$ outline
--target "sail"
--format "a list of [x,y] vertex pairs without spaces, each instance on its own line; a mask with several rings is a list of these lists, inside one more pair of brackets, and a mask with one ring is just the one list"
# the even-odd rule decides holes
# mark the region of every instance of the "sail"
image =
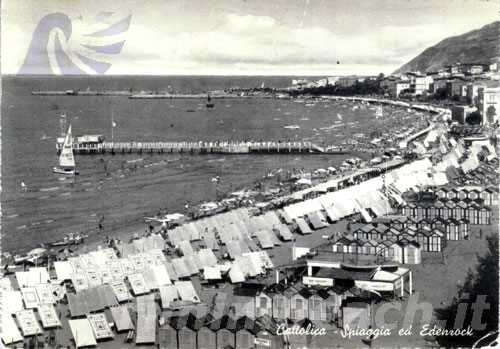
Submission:
[[73,147],[72,140],[71,125],[70,125],[66,134],[62,150],[59,159],[59,166],[63,168],[74,168],[75,166],[75,161],[73,153]]

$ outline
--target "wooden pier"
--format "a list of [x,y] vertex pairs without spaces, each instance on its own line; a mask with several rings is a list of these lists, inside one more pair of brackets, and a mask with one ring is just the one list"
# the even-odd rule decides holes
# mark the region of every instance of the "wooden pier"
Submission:
[[[180,153],[203,154],[253,154],[257,153],[268,154],[347,154],[348,150],[333,146],[326,147],[322,147],[310,142],[281,142],[277,141],[259,142],[224,142],[220,141],[208,142],[133,142],[111,142],[89,143],[73,143],[73,149],[75,154],[101,154],[154,153]],[[63,144],[57,143],[57,151],[60,152]]]

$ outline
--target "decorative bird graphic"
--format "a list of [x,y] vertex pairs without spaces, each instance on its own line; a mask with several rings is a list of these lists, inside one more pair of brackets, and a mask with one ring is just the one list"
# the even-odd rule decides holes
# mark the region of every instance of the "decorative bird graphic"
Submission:
[[86,22],[81,16],[71,20],[66,14],[60,13],[48,14],[41,19],[35,29],[24,62],[17,74],[37,74],[56,75],[77,74],[81,75],[90,74],[104,74],[111,66],[110,59],[120,53],[125,43],[125,35],[129,28],[131,21],[131,15],[117,19],[113,12],[101,12],[90,21]]

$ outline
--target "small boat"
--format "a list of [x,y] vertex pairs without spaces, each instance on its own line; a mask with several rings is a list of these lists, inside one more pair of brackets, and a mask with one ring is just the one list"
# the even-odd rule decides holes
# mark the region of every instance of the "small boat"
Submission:
[[211,102],[211,98],[210,95],[207,95],[207,100],[206,107],[209,109],[214,108],[214,103]]
[[376,118],[383,117],[383,110],[382,106],[379,106],[376,110],[375,114]]
[[71,124],[65,137],[64,143],[59,158],[59,166],[53,168],[53,172],[59,174],[68,175],[72,176],[77,174],[74,156],[73,151],[73,142],[71,130]]
[[72,245],[77,245],[83,242],[84,241],[84,237],[83,235],[70,233],[71,234],[68,234],[63,238],[54,242],[50,243],[51,248],[52,247],[56,247]]
[[300,129],[300,126],[298,125],[288,125],[283,127],[286,129]]

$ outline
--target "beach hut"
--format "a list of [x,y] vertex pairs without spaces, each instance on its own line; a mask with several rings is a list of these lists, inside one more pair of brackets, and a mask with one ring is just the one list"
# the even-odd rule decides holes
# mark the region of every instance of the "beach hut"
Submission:
[[342,304],[342,316],[341,327],[344,329],[348,328],[367,329],[371,326],[371,307],[369,301],[363,298],[353,297],[347,297]]
[[445,228],[446,236],[447,241],[448,240],[453,240],[451,241],[459,240],[463,239],[463,236],[461,236],[460,231],[460,222],[454,218],[450,218],[446,220]]
[[389,226],[383,223],[377,223],[371,233],[371,239],[381,239],[388,230],[389,230]]
[[448,221],[440,216],[436,216],[431,222],[431,227],[434,228],[444,231],[446,230],[446,226]]
[[428,252],[441,252],[442,248],[444,248],[445,243],[444,242],[445,234],[438,229],[422,228],[417,233],[416,237],[417,241],[420,245],[423,251]]
[[467,218],[466,215],[466,210],[468,206],[464,201],[461,201],[457,202],[455,207],[454,209],[454,213],[453,217],[458,220],[462,219],[463,218]]
[[288,288],[281,284],[274,284],[266,289],[265,292],[267,294],[272,298],[272,306],[273,304],[272,313],[273,311],[272,317],[279,320],[285,320],[290,318],[290,300],[284,292]]
[[260,330],[260,326],[251,318],[247,316],[243,316],[236,321],[236,348],[240,348],[245,349],[255,348],[255,340],[256,336]]
[[[160,320],[160,325],[158,331],[158,336],[159,348],[171,348],[175,349],[178,348],[177,333],[176,329],[173,328],[169,323],[165,321],[163,317]],[[211,348],[208,344],[210,343],[208,341],[206,349]],[[215,339],[214,342],[215,344]]]
[[371,237],[371,231],[373,230],[373,226],[371,224],[367,224],[363,226],[355,231],[353,235],[354,235],[355,238],[360,239],[370,239]]
[[308,317],[308,313],[309,309],[308,310],[309,299],[312,294],[307,288],[301,288],[300,290],[296,290],[293,286],[284,291],[284,293],[290,301],[290,318],[294,320],[299,320]]
[[456,202],[452,200],[448,200],[447,202],[446,200],[443,210],[443,217],[444,219],[451,218],[449,217],[455,218],[455,212]]
[[477,224],[482,225],[487,225],[491,224],[491,208],[487,206],[480,206],[476,208],[477,216]]
[[273,314],[272,299],[268,294],[264,292],[260,292],[255,296],[255,300],[256,316],[259,317],[266,315],[272,316]]
[[284,336],[278,334],[278,321],[272,317],[266,315],[256,319],[256,323],[259,325],[259,330],[256,335],[254,340],[256,349],[280,349],[285,348]]
[[317,290],[317,295],[321,297],[326,307],[326,320],[323,321],[328,321],[333,322],[337,320],[339,313],[343,297],[342,296],[342,290],[337,286],[333,286],[335,287],[323,288]]
[[495,188],[488,187],[481,190],[479,195],[480,195],[481,200],[482,198],[484,204],[490,206],[499,204],[498,203],[498,192],[496,192]]
[[447,198],[448,188],[441,188],[435,191],[436,196],[440,199],[445,199]]
[[383,239],[391,241],[397,241],[401,232],[400,231],[396,229],[391,227],[388,231],[386,231],[383,237]]
[[427,210],[428,216],[427,214],[428,219],[433,220],[438,217],[441,217],[444,205],[444,203],[440,201],[435,201],[434,204],[428,207]]
[[460,235],[460,236],[464,238],[464,239],[469,236],[469,221],[466,219],[461,219],[460,221],[459,219]]
[[346,244],[347,250],[347,252],[345,253],[355,254],[359,253],[360,248],[359,244],[359,240],[355,239],[353,239],[347,246]]
[[391,255],[392,251],[390,248],[394,242],[389,240],[382,240],[376,247],[376,255],[378,256],[382,256],[386,258],[390,258],[393,256]]
[[403,259],[402,263],[405,264],[420,264],[422,260],[421,255],[421,247],[419,243],[415,241],[408,240],[404,240],[403,245]]
[[462,189],[458,189],[454,188],[455,191],[456,189],[457,197],[458,199],[463,200],[467,198],[468,198],[468,190],[463,188]]
[[458,197],[458,192],[455,188],[451,188],[453,189],[448,190],[447,194],[447,198],[450,200],[457,199]]
[[236,349],[235,338],[236,326],[236,322],[233,318],[226,314],[220,318],[214,321],[210,324],[210,328],[214,331],[216,331],[216,345],[217,349],[225,349],[229,346]]
[[217,348],[216,341],[216,332],[206,326],[202,326],[198,331],[197,339],[198,343],[198,348],[211,349],[215,349]]
[[481,190],[477,188],[469,188],[471,189],[467,189],[467,198],[471,200],[476,200],[480,199]]
[[328,292],[321,292],[317,291],[310,296],[308,301],[309,301],[308,308],[309,306],[309,319],[313,321],[327,321],[327,300],[329,296]]
[[401,241],[397,241],[393,243],[392,243],[389,248],[390,252],[389,255],[392,261],[399,263],[403,263],[403,249],[404,245]]
[[333,242],[332,245],[333,252],[338,253],[349,253],[349,245],[354,241],[354,237],[349,238],[348,236],[342,236]]
[[[188,349],[197,349],[197,332],[191,328],[187,326],[189,315],[185,316],[176,316],[169,319],[170,326],[177,331],[177,342],[179,348]],[[196,322],[196,318],[193,320],[191,320]]]
[[413,203],[409,203],[407,204],[402,206],[402,214],[411,217],[416,217],[417,215],[417,208],[415,204]]

